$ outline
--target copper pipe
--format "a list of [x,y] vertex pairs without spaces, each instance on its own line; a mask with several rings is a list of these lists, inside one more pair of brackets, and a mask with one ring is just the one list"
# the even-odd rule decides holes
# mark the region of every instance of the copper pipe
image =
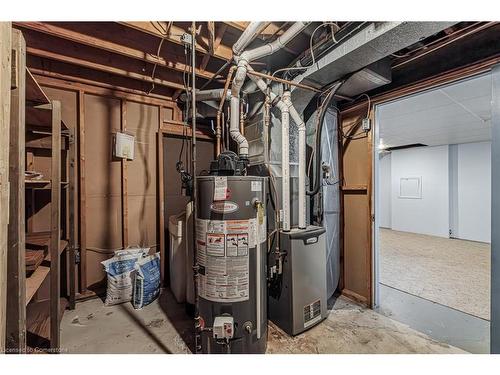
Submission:
[[222,110],[229,86],[232,76],[236,68],[236,66],[231,66],[227,76],[222,97],[217,111],[216,132],[216,156],[220,155],[221,149],[221,118]]
[[304,89],[312,91],[318,93],[322,92],[322,90],[306,85],[283,79],[271,76],[271,75],[266,74],[251,70],[248,70],[247,73],[248,74],[278,82],[286,84]]
[[240,102],[240,132],[244,137],[244,106],[243,102]]

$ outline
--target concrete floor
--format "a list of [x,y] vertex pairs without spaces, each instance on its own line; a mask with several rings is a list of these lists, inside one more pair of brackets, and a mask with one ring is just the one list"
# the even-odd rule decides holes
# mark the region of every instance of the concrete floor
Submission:
[[[63,317],[61,327],[61,346],[66,353],[190,353],[193,346],[192,335],[192,320],[185,314],[183,306],[176,303],[170,292],[164,291],[158,300],[141,310],[134,310],[129,303],[110,307],[104,306],[100,298],[78,303],[75,310],[66,312]],[[376,312],[357,305],[340,296],[333,304],[333,308],[325,321],[301,335],[291,338],[270,322],[268,340],[268,353],[458,353],[465,353],[462,350],[436,341],[427,336]]]
[[407,325],[411,328],[423,333],[436,340],[462,349],[475,354],[485,354],[490,353],[490,322],[480,318],[393,288],[380,284],[379,288],[380,298],[380,304],[376,310],[382,314]]
[[490,244],[395,231],[381,228],[379,233],[380,239],[379,249],[380,282],[388,286],[428,300],[486,320],[490,320],[490,287],[491,253]]

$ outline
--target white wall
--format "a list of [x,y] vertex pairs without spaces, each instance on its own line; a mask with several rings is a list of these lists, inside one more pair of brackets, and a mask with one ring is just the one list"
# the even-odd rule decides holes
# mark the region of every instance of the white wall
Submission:
[[[449,237],[449,184],[448,145],[443,146],[413,148],[393,151],[391,157],[392,194],[391,205],[391,219],[392,229],[402,231],[445,237]],[[408,177],[421,177],[422,199],[409,199],[399,198],[399,189],[400,179]]]
[[386,228],[391,228],[391,169],[391,154],[389,153],[383,155],[379,161],[379,179],[378,194],[380,214],[379,219],[379,226]]
[[458,229],[457,238],[485,242],[490,242],[491,238],[491,142],[482,142],[480,143],[471,143],[458,145],[458,186],[457,190],[458,194]]

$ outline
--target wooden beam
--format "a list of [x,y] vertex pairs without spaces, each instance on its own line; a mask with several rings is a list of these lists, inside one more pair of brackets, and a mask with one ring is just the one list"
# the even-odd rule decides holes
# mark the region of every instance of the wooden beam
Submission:
[[60,88],[77,92],[82,91],[96,95],[127,99],[134,102],[157,105],[166,105],[170,104],[175,105],[169,97],[164,97],[153,94],[146,96],[144,92],[123,87],[114,86],[100,82],[47,71],[34,68],[29,68],[35,75],[38,82],[47,87]]
[[52,141],[51,164],[51,216],[50,223],[51,229],[49,254],[50,252],[50,347],[57,350],[60,346],[60,331],[59,327],[61,314],[60,307],[60,268],[60,254],[59,250],[61,233],[61,183],[61,102],[54,100],[52,103]]
[[9,211],[7,263],[7,318],[6,347],[12,351],[22,353],[26,351],[26,310],[25,306],[26,288],[25,249],[25,185],[24,181],[25,161],[25,101],[26,57],[25,42],[21,32],[14,30],[12,34],[12,68],[16,75],[15,84],[11,93],[10,133],[9,168],[10,193],[9,202]]
[[[183,127],[186,126],[185,133],[186,137],[191,137],[192,131],[190,125],[186,125],[181,122],[172,121],[164,120],[160,127],[160,131],[161,130],[169,135],[180,136],[184,136],[184,131]],[[205,132],[201,130],[196,130],[196,137],[201,139],[208,140],[214,140],[214,136]]]
[[11,84],[11,47],[12,35],[10,22],[0,22],[0,135],[0,237],[0,354],[5,352],[5,345],[7,298],[7,260],[9,209],[9,147]]
[[[127,159],[121,159],[121,193],[122,215],[122,247],[127,249],[128,245],[128,183],[128,178]],[[122,133],[125,133],[127,129],[126,122],[127,111],[126,100],[121,99],[120,104],[120,110],[121,116],[120,129]]]
[[[247,21],[227,21],[229,22],[224,22],[222,23],[226,25],[243,32],[248,26],[251,23]],[[273,23],[270,23],[260,34],[260,38],[270,35],[272,35],[276,34],[280,31],[280,27]]]
[[200,65],[200,69],[206,69],[207,66],[211,56],[212,55],[217,51],[221,43],[224,34],[227,29],[228,26],[226,24],[222,24],[217,30],[217,31],[213,45],[213,52],[210,53],[212,54],[205,54]]
[[182,89],[185,87],[181,84],[158,78],[153,78],[149,75],[145,75],[119,68],[110,65],[106,65],[74,57],[64,55],[31,47],[27,47],[28,54],[35,56],[46,58],[63,62],[96,70],[142,81],[175,89]]
[[165,243],[165,209],[164,202],[165,204],[164,195],[164,168],[163,137],[163,133],[160,129],[163,122],[163,111],[162,107],[159,107],[158,129],[157,136],[157,173],[158,193],[157,191],[158,199],[158,215],[159,219],[158,221],[160,264],[160,269],[161,285],[164,285],[166,260]]
[[[182,62],[176,61],[168,61],[161,57],[157,57],[152,54],[127,46],[71,30],[47,23],[41,22],[15,22],[14,25],[21,28],[32,30],[45,34],[103,50],[138,60],[143,61],[180,72],[184,72],[184,70],[190,68],[185,66]],[[214,77],[214,74],[205,70],[197,69],[196,74],[200,77],[210,79]]]
[[[174,24],[171,26],[169,35],[166,36],[160,32],[161,31],[150,22],[131,21],[127,22],[118,22],[121,24],[129,27],[161,38],[165,38],[167,41],[181,45],[183,45],[181,39],[181,35],[188,32],[180,27],[179,27]],[[232,61],[232,50],[230,46],[221,45],[219,49],[214,53],[214,57],[218,58],[224,61]],[[197,43],[196,50],[203,53],[209,53],[208,49],[203,47]],[[208,38],[204,36],[199,36],[203,44],[208,46],[209,42]]]
[[207,28],[209,36],[208,35],[209,41],[209,54],[212,55],[214,54],[215,50],[214,44],[215,42],[215,22],[211,21],[208,21],[207,24]]
[[72,311],[75,307],[76,285],[75,274],[76,276],[76,249],[77,245],[76,230],[77,223],[75,216],[77,195],[76,197],[77,151],[77,147],[76,143],[77,139],[76,135],[77,131],[76,127],[70,128],[69,132],[70,132],[68,141],[69,145],[68,155],[69,159],[68,198],[69,232],[69,274],[68,272],[69,280],[69,307]]
[[80,221],[79,231],[80,243],[80,271],[79,269],[80,292],[83,293],[87,290],[87,260],[86,245],[87,241],[86,236],[86,194],[85,145],[85,123],[84,119],[85,115],[85,102],[84,97],[85,95],[83,91],[79,91],[78,98],[78,115],[79,137],[79,201],[80,205],[79,209]]

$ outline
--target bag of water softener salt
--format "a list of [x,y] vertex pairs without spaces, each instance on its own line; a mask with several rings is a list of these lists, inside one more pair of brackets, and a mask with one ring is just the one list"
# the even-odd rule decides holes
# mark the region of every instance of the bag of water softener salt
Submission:
[[134,289],[132,302],[135,309],[139,309],[151,303],[158,297],[160,290],[160,256],[158,252],[154,254],[146,257],[137,261],[135,265],[136,272],[134,282]]
[[107,276],[107,290],[105,304],[109,306],[126,302],[131,301],[133,289],[133,273],[135,273],[135,263],[150,251],[146,248],[134,248],[132,249],[128,249],[116,251],[114,257],[100,263],[104,266]]

